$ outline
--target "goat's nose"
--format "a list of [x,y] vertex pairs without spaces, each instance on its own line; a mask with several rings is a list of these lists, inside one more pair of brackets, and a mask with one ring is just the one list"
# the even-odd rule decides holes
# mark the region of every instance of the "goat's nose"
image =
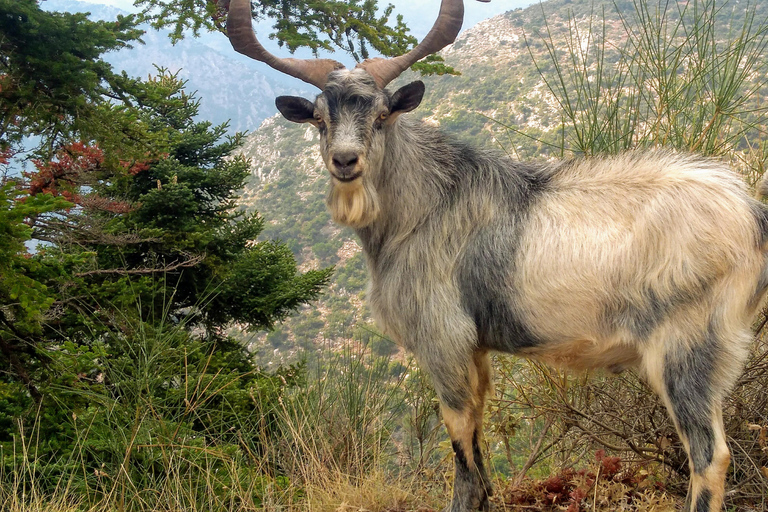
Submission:
[[358,155],[354,152],[342,152],[334,154],[332,161],[337,170],[343,173],[350,173],[354,168],[358,160]]

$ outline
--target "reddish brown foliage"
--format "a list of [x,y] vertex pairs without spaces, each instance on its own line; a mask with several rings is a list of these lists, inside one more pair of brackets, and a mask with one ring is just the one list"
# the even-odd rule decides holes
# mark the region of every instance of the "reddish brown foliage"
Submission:
[[73,202],[77,202],[77,189],[83,181],[82,175],[99,170],[104,160],[103,152],[96,146],[89,146],[82,142],[76,142],[65,146],[57,152],[56,159],[48,162],[40,160],[32,160],[38,171],[26,175],[30,179],[29,188],[30,196],[42,193],[48,193],[56,196],[60,195]]
[[150,168],[150,163],[147,161],[141,161],[137,162],[135,161],[131,162],[125,161],[120,161],[120,165],[127,170],[128,173],[132,175],[136,175]]
[[608,457],[605,455],[605,451],[601,449],[596,452],[596,458],[597,462],[601,465],[602,474],[607,477],[612,477],[620,471],[621,467],[621,461],[619,457]]
[[4,150],[0,150],[0,165],[4,165],[8,164],[13,154],[10,148]]
[[[135,209],[129,202],[114,200],[92,193],[81,195],[81,187],[97,181],[96,173],[103,170],[104,155],[101,149],[95,145],[89,145],[82,142],[76,142],[67,145],[57,152],[55,159],[48,162],[37,160],[33,161],[37,169],[36,172],[26,173],[29,183],[29,195],[44,193],[63,197],[68,201],[89,210],[99,211],[117,214],[125,214]],[[124,165],[132,175],[148,168],[149,164],[142,162]]]
[[622,470],[621,460],[617,457],[608,457],[602,449],[596,452],[596,463],[594,468],[576,470],[572,468],[565,468],[557,474],[542,480],[525,479],[519,487],[505,489],[502,493],[504,503],[511,506],[525,506],[544,511],[554,511],[579,512],[583,510],[587,499],[594,494],[595,486],[614,483],[625,485],[624,499],[631,503],[640,492],[641,485],[649,476],[640,472],[640,467]]

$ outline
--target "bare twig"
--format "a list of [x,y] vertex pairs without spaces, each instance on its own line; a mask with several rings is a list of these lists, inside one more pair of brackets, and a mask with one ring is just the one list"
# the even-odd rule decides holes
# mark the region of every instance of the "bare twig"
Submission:
[[541,445],[547,433],[554,422],[551,416],[546,419],[545,427],[542,430],[536,443],[528,458],[518,474],[517,474],[511,487],[515,488],[519,487],[528,470],[533,466],[540,452]]
[[74,274],[77,277],[84,277],[98,275],[144,275],[156,273],[162,273],[171,272],[183,268],[193,267],[201,262],[205,259],[205,255],[201,254],[180,262],[176,261],[168,265],[161,267],[156,267],[132,269],[119,268],[113,269],[99,269]]

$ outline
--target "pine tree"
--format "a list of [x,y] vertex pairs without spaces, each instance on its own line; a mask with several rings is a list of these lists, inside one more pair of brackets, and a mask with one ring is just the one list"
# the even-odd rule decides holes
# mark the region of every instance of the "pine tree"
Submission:
[[[175,76],[163,70],[147,81],[116,74],[102,59],[102,54],[138,40],[137,19],[127,16],[114,22],[90,22],[85,16],[44,12],[34,0],[0,0],[0,220],[0,419],[1,474],[11,475],[27,455],[15,446],[35,424],[36,457],[48,463],[43,474],[34,474],[38,484],[55,486],[58,478],[79,468],[89,489],[95,478],[119,465],[119,474],[138,480],[165,477],[156,455],[149,449],[125,464],[126,445],[114,433],[130,424],[136,436],[166,435],[163,442],[190,445],[219,442],[231,453],[258,453],[270,408],[282,389],[300,377],[294,368],[270,376],[255,368],[246,347],[226,334],[230,328],[267,329],[316,296],[327,281],[332,269],[298,272],[292,252],[280,242],[257,240],[264,224],[260,217],[240,210],[236,196],[249,172],[247,161],[232,156],[242,136],[226,136],[227,126],[196,120],[198,102]],[[35,136],[36,148],[24,172],[19,172],[20,149]],[[82,418],[89,418],[89,438],[79,438]],[[201,471],[194,451],[189,453],[190,471]]]

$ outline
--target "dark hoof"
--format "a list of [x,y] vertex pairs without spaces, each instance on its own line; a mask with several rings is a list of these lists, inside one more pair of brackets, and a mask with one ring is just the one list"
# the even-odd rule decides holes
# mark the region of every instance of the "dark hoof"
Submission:
[[478,507],[474,508],[465,508],[460,506],[460,505],[454,508],[451,503],[440,512],[473,512],[477,511],[484,512],[492,512],[496,510],[496,506],[489,501],[488,496],[485,496]]

